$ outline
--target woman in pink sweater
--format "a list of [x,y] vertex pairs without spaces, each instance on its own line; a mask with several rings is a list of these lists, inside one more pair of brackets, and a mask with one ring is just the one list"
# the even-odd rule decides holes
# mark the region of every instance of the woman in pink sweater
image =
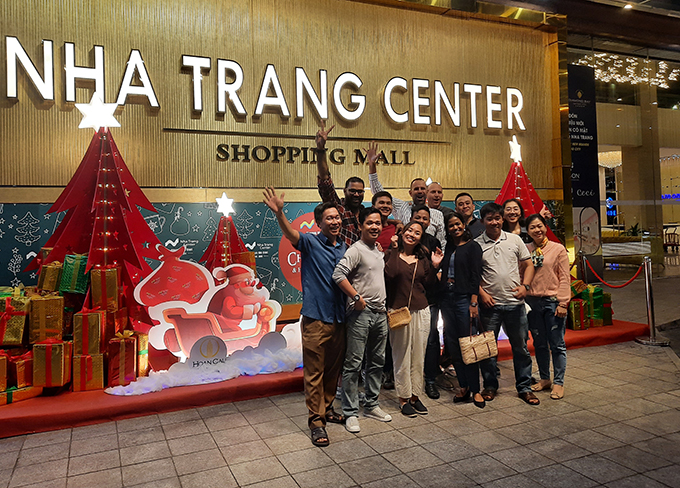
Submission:
[[[528,314],[529,328],[532,335],[536,359],[539,369],[540,381],[531,387],[535,391],[547,390],[552,386],[550,399],[561,399],[564,395],[564,378],[566,366],[566,347],[564,338],[568,305],[570,298],[570,278],[568,253],[562,244],[550,241],[547,237],[547,225],[545,219],[537,213],[526,218],[527,231],[533,242],[526,245],[530,251],[535,273],[526,300],[532,311]],[[550,358],[551,354],[553,362],[553,381],[550,380]]]

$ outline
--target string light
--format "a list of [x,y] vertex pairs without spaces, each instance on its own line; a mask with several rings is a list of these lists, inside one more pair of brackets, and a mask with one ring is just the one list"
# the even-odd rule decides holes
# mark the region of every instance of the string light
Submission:
[[671,69],[666,61],[659,61],[656,68],[656,73],[652,70],[654,61],[650,60],[631,57],[623,57],[615,54],[603,53],[586,54],[573,64],[587,66],[594,68],[595,79],[606,83],[611,82],[634,85],[641,84],[647,84],[668,90],[670,81],[677,81],[680,76],[680,68]]

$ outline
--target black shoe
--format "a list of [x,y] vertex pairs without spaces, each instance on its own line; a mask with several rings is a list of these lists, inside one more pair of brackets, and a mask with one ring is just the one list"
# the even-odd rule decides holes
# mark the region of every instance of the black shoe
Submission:
[[410,402],[407,402],[401,406],[401,411],[402,415],[403,415],[410,418],[414,418],[418,415],[414,407]]
[[453,399],[453,403],[470,403],[471,401],[471,393],[469,388],[463,396],[454,395]]
[[472,395],[472,400],[475,406],[479,408],[485,408],[486,402],[482,396],[482,401],[477,401],[474,399],[475,395]]
[[421,399],[419,399],[414,402],[409,402],[417,414],[421,415],[425,415],[428,413],[428,409],[424,406],[420,400]]
[[426,382],[425,387],[425,391],[428,397],[432,399],[436,400],[440,398],[440,394],[434,382]]
[[394,390],[395,386],[393,374],[389,373],[383,373],[382,378],[382,388],[386,390]]

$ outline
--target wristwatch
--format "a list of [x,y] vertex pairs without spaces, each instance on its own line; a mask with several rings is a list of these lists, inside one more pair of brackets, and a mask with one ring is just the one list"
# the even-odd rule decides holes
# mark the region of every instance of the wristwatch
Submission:
[[476,302],[471,302],[470,305],[472,307],[477,307],[478,305],[478,303]]
[[360,300],[361,296],[358,294],[357,294],[353,297],[353,301],[356,302],[358,302]]
[[523,284],[523,285],[528,292],[531,288],[530,285],[526,284]]

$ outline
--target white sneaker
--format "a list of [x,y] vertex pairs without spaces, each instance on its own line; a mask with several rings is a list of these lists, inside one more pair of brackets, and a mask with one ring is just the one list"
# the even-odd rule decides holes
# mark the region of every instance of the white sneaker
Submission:
[[384,422],[390,422],[392,419],[391,415],[386,413],[378,406],[370,410],[364,410],[364,416],[370,418],[378,420]]
[[345,426],[347,431],[352,433],[356,433],[360,432],[360,428],[359,421],[357,416],[348,416],[345,422]]

